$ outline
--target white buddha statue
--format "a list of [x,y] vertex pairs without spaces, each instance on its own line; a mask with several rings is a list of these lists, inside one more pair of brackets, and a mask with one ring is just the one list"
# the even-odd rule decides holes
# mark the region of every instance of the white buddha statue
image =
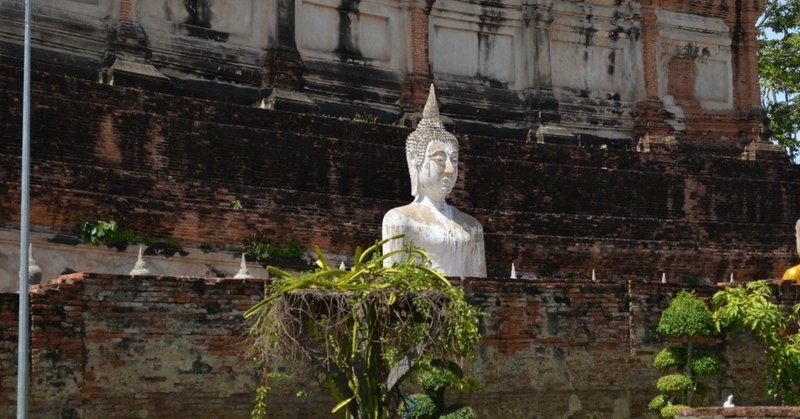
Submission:
[[[458,141],[452,134],[446,131],[440,120],[433,84],[429,96],[423,112],[423,117],[416,129],[406,139],[406,154],[414,200],[410,204],[390,210],[384,217],[382,227],[382,237],[386,239],[401,233],[405,235],[403,239],[388,241],[383,247],[384,254],[399,249],[405,244],[421,248],[430,254],[433,267],[448,276],[477,277],[486,277],[486,269],[483,230],[481,224],[474,218],[447,204],[446,198],[456,183],[458,172]],[[398,261],[399,256],[387,259],[386,263],[391,264]]]

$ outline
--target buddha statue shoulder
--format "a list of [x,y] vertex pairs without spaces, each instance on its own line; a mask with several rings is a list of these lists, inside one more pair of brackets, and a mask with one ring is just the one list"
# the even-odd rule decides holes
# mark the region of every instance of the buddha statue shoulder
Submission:
[[[411,192],[414,199],[410,204],[392,209],[385,214],[382,225],[382,237],[386,239],[402,233],[404,237],[398,240],[391,240],[383,245],[384,254],[401,248],[407,244],[424,249],[430,255],[433,268],[442,271],[446,276],[486,277],[484,241],[482,225],[473,217],[450,205],[446,200],[455,185],[458,174],[458,140],[446,130],[440,120],[434,88],[432,87],[420,121],[415,131],[410,134],[406,141],[406,154],[411,184]],[[399,261],[400,255],[386,259],[386,263],[391,264]]]

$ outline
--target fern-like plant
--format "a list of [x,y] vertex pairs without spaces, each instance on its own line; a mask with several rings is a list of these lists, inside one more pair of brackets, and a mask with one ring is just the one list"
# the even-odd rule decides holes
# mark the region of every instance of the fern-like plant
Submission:
[[[311,366],[337,401],[331,412],[340,412],[347,418],[387,418],[395,411],[401,399],[398,384],[420,363],[429,363],[434,359],[452,360],[473,356],[480,341],[477,310],[466,301],[463,291],[431,268],[429,256],[421,249],[407,248],[381,255],[383,240],[363,251],[359,248],[355,251],[352,268],[343,270],[330,265],[322,253],[317,249],[317,269],[297,275],[269,266],[273,279],[268,288],[267,297],[244,313],[253,320],[250,331],[261,366],[266,369],[277,364],[300,367]],[[384,266],[384,260],[397,253],[404,253],[404,262],[390,266]]]

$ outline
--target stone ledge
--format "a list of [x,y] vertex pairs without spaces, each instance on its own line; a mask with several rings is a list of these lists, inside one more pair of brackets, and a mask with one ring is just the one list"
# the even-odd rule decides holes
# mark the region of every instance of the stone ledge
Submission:
[[720,407],[710,408],[690,408],[679,410],[677,417],[679,419],[718,419],[726,418],[759,419],[764,418],[783,419],[796,418],[800,417],[800,407],[760,406],[741,406],[743,407],[724,408]]

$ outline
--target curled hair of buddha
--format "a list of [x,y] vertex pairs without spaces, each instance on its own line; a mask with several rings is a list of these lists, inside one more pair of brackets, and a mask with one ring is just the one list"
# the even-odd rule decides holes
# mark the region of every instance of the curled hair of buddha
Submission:
[[411,183],[411,194],[416,197],[418,193],[418,177],[419,171],[425,159],[425,154],[429,144],[432,142],[450,142],[455,145],[456,150],[458,150],[458,142],[454,135],[446,131],[439,117],[439,112],[438,105],[433,84],[431,84],[429,94],[422,114],[422,118],[414,131],[406,138],[406,154]]

